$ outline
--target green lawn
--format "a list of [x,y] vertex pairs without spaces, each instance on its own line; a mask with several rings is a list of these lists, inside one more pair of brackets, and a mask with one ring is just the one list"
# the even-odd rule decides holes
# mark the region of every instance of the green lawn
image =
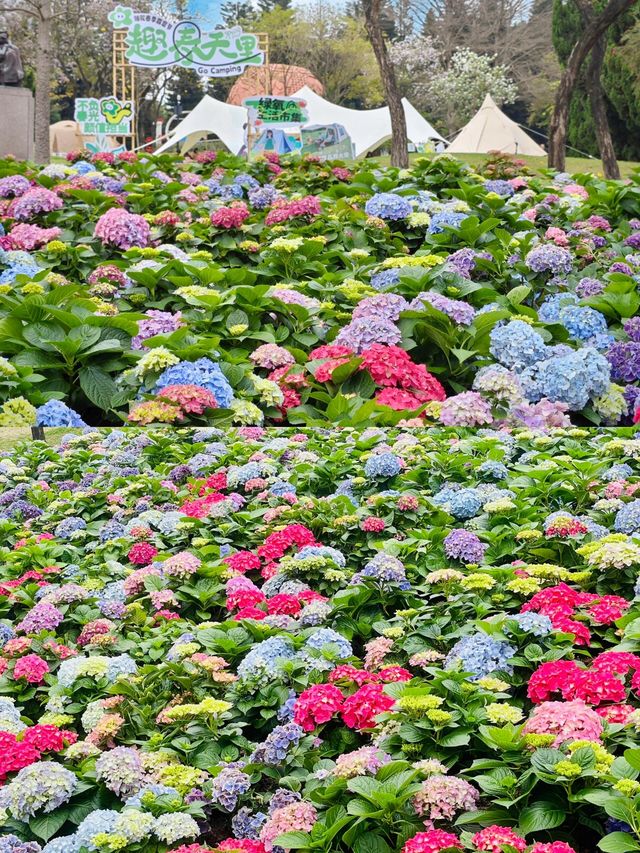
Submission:
[[[0,452],[10,450],[18,443],[27,440],[31,440],[31,429],[28,427],[20,427],[18,428],[0,428]],[[45,431],[45,440],[50,445],[56,445],[62,436],[69,433],[80,433],[81,429],[63,427],[57,428],[47,428]]]
[[[602,165],[599,159],[572,157],[566,157],[566,171],[572,173],[590,173],[602,175]],[[518,158],[524,160],[530,169],[537,172],[547,168],[547,162],[545,157],[522,156]],[[467,154],[465,155],[455,155],[457,159],[464,161],[473,167],[479,166],[487,160],[487,154]],[[640,169],[640,163],[632,161],[619,161],[621,174],[623,178],[629,177],[634,170]],[[389,165],[389,156],[382,156],[374,158],[383,165]],[[410,154],[410,161],[412,162],[421,157],[425,154]]]

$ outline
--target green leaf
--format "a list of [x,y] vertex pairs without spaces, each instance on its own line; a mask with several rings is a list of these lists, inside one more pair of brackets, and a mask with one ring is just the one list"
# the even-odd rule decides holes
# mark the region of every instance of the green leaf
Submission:
[[32,833],[46,842],[63,826],[67,819],[68,813],[67,809],[59,809],[52,813],[34,818],[29,823],[29,827]]
[[354,841],[353,848],[354,853],[391,853],[391,849],[387,842],[380,836],[368,832],[360,836]]
[[106,411],[111,408],[112,402],[118,391],[116,384],[109,374],[101,368],[94,365],[87,365],[79,370],[79,379],[80,385],[87,398],[99,408]]
[[526,285],[521,285],[514,288],[506,294],[507,300],[515,307],[519,306],[531,293],[531,288]]
[[308,849],[311,840],[309,834],[299,831],[292,831],[278,836],[274,841],[274,843],[286,849]]
[[637,770],[640,770],[640,749],[627,749],[624,753],[624,757],[631,767]]
[[552,829],[559,826],[564,822],[565,816],[565,812],[552,803],[541,801],[523,809],[520,815],[520,829],[525,836],[531,833]]
[[606,853],[628,853],[640,849],[640,845],[629,833],[619,832],[614,832],[607,835],[598,842],[598,847]]

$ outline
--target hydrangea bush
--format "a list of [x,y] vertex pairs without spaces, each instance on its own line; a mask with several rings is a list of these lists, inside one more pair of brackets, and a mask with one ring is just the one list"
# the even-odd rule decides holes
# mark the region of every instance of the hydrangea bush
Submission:
[[481,175],[447,155],[418,159],[410,171],[379,167],[371,160],[349,167],[308,157],[280,161],[276,154],[250,164],[224,153],[203,152],[185,160],[172,155],[70,156],[68,163],[37,168],[14,160],[0,161],[0,426],[105,424],[395,425],[403,421],[446,426],[628,424],[636,417],[640,392],[640,218],[640,179],[609,183],[596,176],[532,175],[517,161],[498,178],[490,162]]
[[594,433],[577,427],[503,431],[450,429],[278,430],[248,426],[224,431],[215,428],[81,431],[67,434],[56,449],[34,441],[0,455],[0,850],[9,853],[189,853],[311,851],[330,853],[437,853],[454,850],[533,853],[620,853],[640,847],[640,437],[629,428]]

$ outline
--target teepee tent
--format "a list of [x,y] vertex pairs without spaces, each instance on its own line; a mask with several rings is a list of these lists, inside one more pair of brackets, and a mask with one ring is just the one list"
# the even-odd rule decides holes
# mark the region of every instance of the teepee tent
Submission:
[[[307,86],[303,86],[293,95],[306,100],[309,119],[308,125],[320,125],[339,124],[343,126],[354,144],[355,156],[359,157],[377,148],[391,137],[391,121],[388,106],[370,110],[357,110],[344,107],[329,102]],[[402,99],[407,123],[408,139],[416,145],[433,140],[443,140],[442,136],[433,128],[407,100]]]
[[487,153],[494,151],[518,155],[545,156],[544,150],[515,123],[502,112],[488,93],[480,109],[462,129],[447,149],[447,153]]
[[192,111],[174,128],[169,139],[155,153],[162,153],[176,144],[180,146],[181,153],[185,153],[207,135],[213,133],[222,141],[231,152],[235,154],[239,153],[245,143],[247,117],[248,113],[245,108],[225,103],[205,95]]

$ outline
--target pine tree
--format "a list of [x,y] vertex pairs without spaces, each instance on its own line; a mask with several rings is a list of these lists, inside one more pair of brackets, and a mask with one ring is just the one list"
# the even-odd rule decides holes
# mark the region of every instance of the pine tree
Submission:
[[267,13],[278,7],[285,9],[291,8],[292,0],[258,0],[257,6],[260,13]]
[[230,27],[238,25],[246,25],[256,18],[256,13],[253,4],[247,0],[227,0],[227,2],[223,3],[220,10],[222,19],[226,26]]

